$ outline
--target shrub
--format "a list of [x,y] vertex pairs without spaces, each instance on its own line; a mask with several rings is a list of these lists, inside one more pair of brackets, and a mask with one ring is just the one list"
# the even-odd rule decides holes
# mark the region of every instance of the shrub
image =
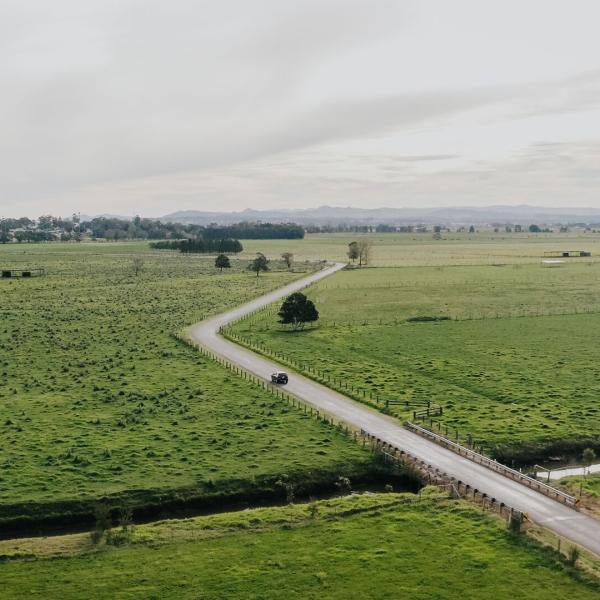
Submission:
[[567,561],[570,566],[575,566],[580,556],[580,551],[578,547],[574,546],[572,546],[569,551]]

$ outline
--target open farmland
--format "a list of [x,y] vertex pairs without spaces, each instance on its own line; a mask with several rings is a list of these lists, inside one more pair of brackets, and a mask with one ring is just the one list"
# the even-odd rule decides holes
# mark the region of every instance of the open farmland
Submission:
[[[423,499],[395,494],[378,494],[248,511],[143,525],[128,534],[129,544],[124,547],[106,547],[89,554],[89,537],[83,536],[0,542],[0,554],[16,557],[0,566],[4,598],[169,598],[416,598],[508,598],[547,599],[549,588],[556,600],[598,598],[599,588],[582,570],[570,568],[554,551],[545,550],[527,538],[511,535],[500,520],[464,503],[424,494]],[[63,556],[60,561],[46,556]]]
[[[558,268],[544,268],[539,264],[490,265],[359,269],[342,272],[310,288],[307,294],[314,300],[322,317],[317,326],[295,334],[278,326],[275,307],[233,326],[233,333],[304,368],[323,372],[332,383],[342,382],[370,402],[371,396],[390,401],[389,410],[402,418],[411,417],[414,406],[430,401],[445,408],[439,423],[464,441],[470,438],[504,460],[538,460],[554,453],[578,452],[587,445],[598,446],[600,433],[600,389],[596,367],[600,358],[595,332],[600,322],[600,264],[592,260],[571,262]],[[419,317],[446,318],[437,322],[408,322]],[[420,258],[426,264],[427,254]]]
[[[539,264],[541,257],[545,251],[585,249],[592,252],[592,262],[600,261],[600,234],[577,232],[540,234],[518,233],[495,233],[486,231],[478,233],[444,233],[441,240],[433,240],[431,233],[414,234],[396,233],[368,234],[374,243],[371,266],[426,266],[516,264]],[[243,240],[244,257],[251,257],[258,250],[276,259],[284,252],[292,252],[298,261],[311,260],[324,260],[347,261],[348,242],[365,236],[359,233],[338,233],[334,234],[307,234],[304,239],[260,240]]]
[[[371,456],[332,430],[292,410],[252,384],[241,380],[172,336],[191,323],[277,287],[298,276],[272,264],[274,271],[259,277],[245,271],[246,261],[233,261],[232,271],[220,274],[213,267],[214,257],[181,256],[171,252],[150,252],[145,244],[61,244],[0,246],[0,262],[3,267],[45,267],[45,277],[0,281],[0,517],[7,519],[24,515],[41,516],[75,510],[72,504],[90,502],[111,494],[122,503],[158,502],[170,495],[226,495],[273,486],[279,476],[317,481],[343,473],[365,473]],[[144,258],[143,271],[136,277],[131,268],[133,256]]]

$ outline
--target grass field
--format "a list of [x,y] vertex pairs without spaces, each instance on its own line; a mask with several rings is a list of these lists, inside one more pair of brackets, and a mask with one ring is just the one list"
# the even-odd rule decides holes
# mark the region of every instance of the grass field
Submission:
[[[421,500],[396,494],[381,494],[324,501],[315,504],[263,509],[140,526],[134,530],[127,545],[87,553],[84,535],[0,543],[0,555],[38,556],[38,560],[14,559],[0,565],[3,598],[172,598],[412,598],[417,599],[446,598],[546,599],[550,589],[555,599],[597,598],[600,591],[597,583],[590,582],[582,572],[567,566],[552,552],[544,550],[522,536],[512,537],[501,521],[463,503],[425,496]],[[64,555],[60,558],[44,558],[44,554]]]
[[[151,251],[145,243],[50,244],[0,246],[0,267],[46,267],[44,278],[0,281],[0,520],[29,516],[85,514],[98,499],[112,506],[166,504],[197,498],[213,498],[213,504],[233,498],[265,500],[289,494],[285,487],[332,486],[339,475],[363,477],[379,469],[374,457],[331,428],[309,418],[197,353],[173,336],[195,321],[280,286],[314,267],[302,261],[344,256],[347,236],[313,236],[301,241],[244,242],[245,253],[226,274],[215,271],[212,258]],[[376,235],[375,268],[342,272],[308,289],[323,317],[318,327],[293,334],[278,327],[273,308],[234,325],[234,330],[253,343],[354,386],[354,395],[393,400],[390,410],[404,419],[416,405],[430,400],[444,406],[442,423],[513,457],[595,444],[599,436],[596,331],[599,320],[598,262],[577,260],[556,270],[538,265],[544,247],[595,249],[593,236],[487,236],[480,234],[435,242],[422,237]],[[598,598],[599,584],[526,536],[511,536],[502,520],[428,490],[419,495],[378,494],[137,525],[127,535],[115,528],[111,543],[93,547],[89,533],[0,541],[0,597],[5,598],[456,598],[548,598]],[[274,257],[287,249],[296,253],[296,274],[273,262],[274,271],[257,278],[245,270],[247,259],[258,249]],[[443,322],[408,322],[418,316],[447,317]],[[144,259],[143,273],[134,276],[132,258]],[[590,477],[585,483],[592,496],[598,488]]]
[[586,494],[595,500],[595,502],[598,514],[600,515],[600,475],[596,473],[583,476],[572,476],[559,480],[560,485],[572,492],[579,493],[580,488],[585,495]]
[[[118,494],[122,501],[143,502],[144,491],[151,490],[158,499],[171,489],[214,494],[260,486],[260,479],[285,475],[318,479],[320,473],[366,470],[371,457],[350,441],[293,410],[175,339],[172,335],[206,315],[226,309],[296,278],[300,274],[277,270],[257,278],[244,270],[246,261],[235,262],[231,272],[220,274],[212,267],[214,259],[148,251],[147,244],[57,244],[0,246],[0,266],[46,267],[47,275],[38,278],[0,281],[0,518],[62,510],[57,502],[92,500],[105,495]],[[133,255],[145,260],[143,272],[136,278],[131,267]]]
[[[539,264],[544,252],[556,250],[587,250],[592,252],[592,262],[600,261],[600,234],[588,233],[514,234],[482,232],[473,234],[463,233],[444,234],[441,240],[432,240],[432,233],[414,234],[368,234],[374,243],[370,265],[375,266],[422,266],[516,264]],[[258,250],[277,259],[283,252],[292,252],[298,261],[311,260],[327,260],[347,261],[348,242],[361,238],[362,234],[341,233],[337,234],[308,234],[303,240],[243,240],[244,256],[249,257]]]
[[[597,446],[600,433],[600,390],[595,367],[600,358],[595,332],[600,324],[600,264],[577,262],[553,269],[538,264],[503,266],[471,266],[380,268],[344,271],[310,288],[307,294],[315,301],[322,318],[317,326],[295,334],[278,326],[275,307],[232,327],[235,333],[252,342],[365,392],[396,403],[390,408],[401,418],[410,417],[413,406],[402,405],[431,401],[444,407],[442,425],[465,440],[469,434],[504,460],[537,460],[555,452],[578,452],[586,445]],[[422,316],[450,319],[438,322],[406,322]]]

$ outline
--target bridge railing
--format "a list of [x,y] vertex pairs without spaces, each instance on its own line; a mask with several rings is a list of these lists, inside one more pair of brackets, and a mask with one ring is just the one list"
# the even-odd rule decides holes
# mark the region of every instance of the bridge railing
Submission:
[[575,497],[511,468],[473,450],[455,442],[441,435],[435,433],[425,428],[410,422],[406,422],[405,427],[411,431],[461,455],[476,463],[488,468],[541,493],[571,507],[576,508],[578,503]]
[[468,499],[481,506],[485,510],[492,510],[507,518],[507,522],[516,521],[520,523],[531,520],[527,513],[515,508],[488,494],[464,482],[419,458],[407,451],[401,449],[392,444],[381,439],[361,428],[360,433],[361,438],[368,441],[371,445],[379,451],[386,461],[397,462],[410,466],[420,473],[422,480],[428,484],[447,489],[452,496]]

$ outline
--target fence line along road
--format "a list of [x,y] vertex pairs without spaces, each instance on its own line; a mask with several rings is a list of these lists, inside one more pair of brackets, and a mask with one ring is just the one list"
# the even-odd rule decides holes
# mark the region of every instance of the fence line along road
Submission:
[[[316,408],[329,414],[357,430],[363,430],[386,444],[404,451],[488,496],[528,514],[533,521],[599,555],[600,551],[600,521],[579,512],[568,506],[500,473],[404,428],[400,422],[298,373],[288,369],[290,377],[285,390]],[[264,380],[269,381],[271,373],[281,368],[277,363],[225,339],[219,335],[220,329],[252,312],[264,307],[333,274],[344,267],[344,263],[337,263],[227,312],[207,319],[189,328],[186,332],[192,340],[221,358]]]

